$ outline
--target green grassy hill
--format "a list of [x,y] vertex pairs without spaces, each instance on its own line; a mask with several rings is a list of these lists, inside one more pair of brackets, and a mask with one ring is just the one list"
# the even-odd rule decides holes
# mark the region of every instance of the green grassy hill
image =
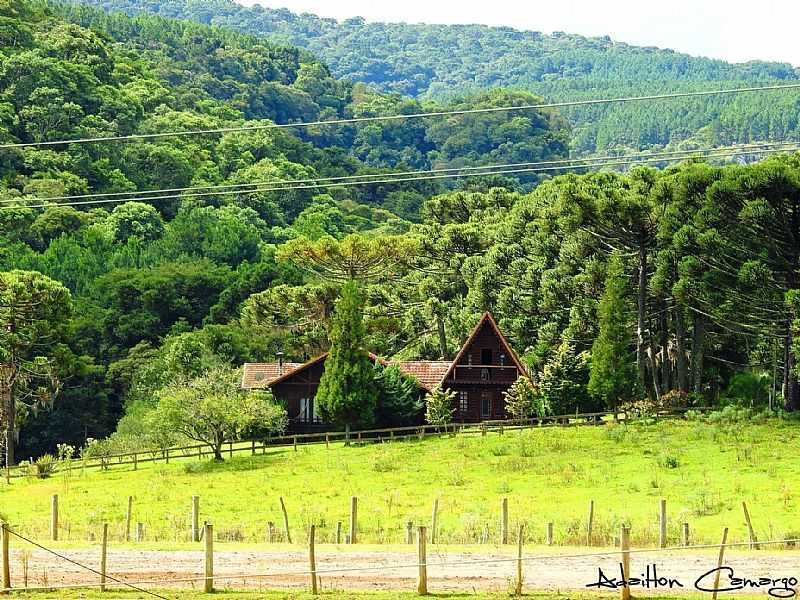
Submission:
[[60,494],[62,540],[72,543],[83,541],[105,521],[111,524],[112,537],[120,538],[128,495],[135,496],[133,520],[144,522],[149,543],[166,546],[187,540],[191,495],[201,495],[201,520],[211,520],[222,540],[262,542],[268,520],[283,529],[278,497],[284,497],[297,542],[310,522],[317,523],[321,542],[332,541],[338,520],[346,526],[351,495],[359,496],[360,541],[364,543],[403,543],[406,521],[429,524],[433,499],[439,498],[439,542],[451,544],[474,544],[488,533],[489,541],[497,541],[501,498],[509,498],[511,530],[522,520],[533,544],[542,543],[547,522],[555,523],[555,544],[583,545],[588,501],[595,500],[595,544],[612,544],[621,523],[631,523],[633,545],[653,544],[658,537],[658,501],[667,499],[670,542],[678,543],[681,523],[690,522],[693,542],[716,542],[724,525],[730,527],[732,541],[747,540],[740,502],[747,501],[759,540],[800,537],[796,519],[798,500],[794,484],[800,472],[795,453],[800,436],[797,426],[776,420],[746,425],[677,420],[657,423],[517,431],[481,436],[466,435],[348,447],[337,444],[275,450],[265,455],[238,457],[217,463],[191,458],[141,466],[135,473],[129,465],[102,471],[58,473],[48,480],[16,480],[0,489],[2,516],[20,530],[43,539],[48,537],[50,494]]

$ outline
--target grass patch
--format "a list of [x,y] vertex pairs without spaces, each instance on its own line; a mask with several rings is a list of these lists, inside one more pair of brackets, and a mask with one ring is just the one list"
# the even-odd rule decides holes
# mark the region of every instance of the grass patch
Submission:
[[504,435],[440,437],[349,447],[337,444],[274,449],[265,454],[233,456],[220,463],[194,457],[163,463],[140,464],[136,472],[129,466],[110,466],[107,471],[55,473],[48,479],[13,480],[10,485],[0,484],[0,516],[22,532],[43,540],[48,538],[50,495],[60,495],[61,539],[70,544],[83,543],[107,521],[113,543],[122,538],[128,495],[135,496],[133,522],[143,522],[148,543],[173,544],[187,541],[191,495],[201,496],[201,519],[214,522],[216,530],[234,542],[263,543],[268,520],[283,528],[278,497],[285,498],[294,537],[301,540],[309,523],[317,523],[320,544],[334,540],[337,522],[342,520],[346,533],[350,496],[359,496],[360,540],[366,543],[403,543],[406,521],[429,525],[433,499],[439,498],[439,542],[449,544],[470,544],[497,540],[501,498],[509,497],[512,532],[523,522],[530,544],[542,543],[548,521],[555,524],[555,544],[580,544],[589,500],[595,501],[594,531],[597,544],[612,545],[621,523],[631,523],[633,545],[652,545],[658,538],[658,500],[667,498],[669,535],[677,543],[682,522],[689,521],[693,542],[716,543],[723,527],[729,527],[732,541],[747,539],[740,503],[747,502],[759,539],[783,539],[796,529],[797,497],[792,488],[800,473],[800,464],[793,449],[799,447],[800,426],[780,420],[740,424],[672,420],[653,423],[507,431]]

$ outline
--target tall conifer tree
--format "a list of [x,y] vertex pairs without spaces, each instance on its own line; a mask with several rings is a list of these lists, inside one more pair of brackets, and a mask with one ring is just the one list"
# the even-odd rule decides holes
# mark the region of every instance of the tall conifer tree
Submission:
[[378,397],[377,387],[375,383],[373,366],[368,354],[363,347],[365,336],[362,311],[364,300],[357,283],[351,280],[342,287],[342,295],[337,304],[332,318],[330,336],[331,346],[316,397],[319,412],[323,419],[340,425],[369,426],[374,423]]
[[614,254],[609,262],[604,291],[598,310],[600,332],[592,347],[591,373],[588,388],[593,395],[603,400],[609,408],[616,408],[619,402],[632,399],[636,391],[636,367],[635,358],[630,346],[629,312],[626,302],[628,287],[621,258]]

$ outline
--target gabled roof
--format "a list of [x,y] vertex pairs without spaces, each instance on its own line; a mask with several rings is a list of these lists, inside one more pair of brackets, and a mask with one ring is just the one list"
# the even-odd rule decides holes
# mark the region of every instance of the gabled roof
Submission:
[[452,363],[449,361],[402,361],[404,362],[389,363],[397,365],[400,370],[407,375],[414,377],[425,390],[431,390],[442,382]]
[[[279,373],[278,363],[245,363],[243,370],[242,387],[247,389],[256,388],[268,388],[280,383],[291,377],[296,375],[325,360],[330,352],[326,352],[304,363],[283,363],[283,373]],[[372,353],[368,353],[369,357],[373,362],[378,361],[385,364],[385,361]],[[269,380],[265,375],[261,380],[257,379],[259,372],[268,373],[275,373]],[[257,385],[246,385],[246,384],[259,380]]]
[[507,354],[518,370],[519,375],[528,377],[527,371],[521,362],[506,338],[502,333],[490,312],[485,312],[474,328],[447,371],[441,381],[443,381],[449,378],[452,374],[455,368],[472,345],[476,337],[484,325],[488,324],[493,330],[498,337]]
[[[488,324],[497,336],[507,355],[517,368],[520,375],[528,377],[527,372],[490,313],[486,312],[472,331],[453,361],[387,361],[369,352],[369,357],[374,362],[379,362],[384,365],[395,365],[404,373],[415,378],[423,389],[430,391],[450,377],[455,367],[461,360],[474,341],[483,326]],[[329,354],[326,352],[304,363],[283,363],[282,371],[278,363],[246,363],[243,370],[242,387],[246,389],[268,388],[280,383],[300,373],[325,360]]]
[[241,386],[245,389],[252,389],[269,387],[272,381],[286,373],[293,371],[302,365],[302,363],[286,362],[282,364],[276,362],[274,363],[244,363]]

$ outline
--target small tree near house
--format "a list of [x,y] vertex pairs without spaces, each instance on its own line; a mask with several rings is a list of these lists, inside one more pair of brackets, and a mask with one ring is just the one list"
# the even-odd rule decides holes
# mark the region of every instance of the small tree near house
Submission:
[[452,422],[452,418],[455,411],[455,391],[448,389],[444,390],[438,386],[426,395],[426,420],[429,424],[441,427],[446,426]]
[[541,418],[550,412],[550,407],[545,398],[536,386],[526,377],[519,377],[503,394],[505,402],[506,413],[513,419],[517,421],[521,421],[536,416]]
[[185,383],[165,388],[159,394],[159,402],[151,423],[174,431],[192,440],[211,445],[215,460],[222,461],[222,444],[241,439],[251,433],[267,431],[271,433],[284,431],[287,423],[286,411],[273,402],[271,393],[262,391],[244,391],[239,388],[240,374],[235,370],[219,366]]

